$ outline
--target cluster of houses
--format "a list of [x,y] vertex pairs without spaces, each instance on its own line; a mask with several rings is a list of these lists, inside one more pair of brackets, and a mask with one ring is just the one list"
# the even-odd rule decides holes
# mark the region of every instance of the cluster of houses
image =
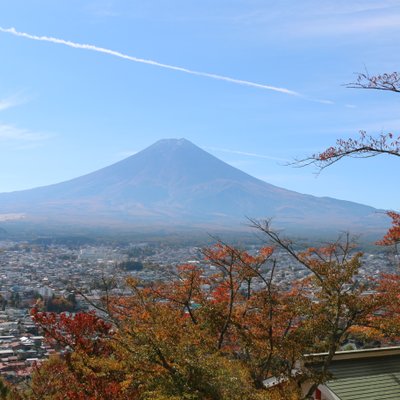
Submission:
[[50,344],[45,341],[43,336],[39,334],[38,328],[32,320],[28,310],[8,307],[5,310],[0,312],[0,374],[8,380],[18,382],[30,376],[34,367],[44,359],[49,357],[55,350]]

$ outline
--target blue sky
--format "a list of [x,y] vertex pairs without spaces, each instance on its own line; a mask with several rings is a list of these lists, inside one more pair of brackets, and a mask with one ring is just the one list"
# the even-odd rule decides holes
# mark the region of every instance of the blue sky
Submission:
[[[32,36],[45,36],[75,43],[71,45],[34,40],[7,32],[0,33],[0,192],[24,189],[58,182],[82,175],[122,159],[163,138],[186,138],[228,163],[270,183],[304,193],[350,200],[388,209],[399,209],[398,160],[381,157],[364,160],[345,160],[329,168],[316,178],[312,167],[299,169],[286,166],[287,161],[304,157],[332,145],[337,138],[357,137],[359,129],[375,135],[387,131],[398,133],[400,128],[399,94],[349,89],[344,86],[366,69],[372,74],[396,71],[399,65],[400,1],[250,0],[145,0],[96,0],[40,0],[0,2],[0,27],[26,33]],[[206,73],[202,76],[133,60],[137,58]],[[124,59],[112,52],[107,53],[79,48],[83,43],[129,56]],[[207,74],[230,78],[235,81],[216,79]],[[256,84],[241,84],[237,81],[245,81]]]

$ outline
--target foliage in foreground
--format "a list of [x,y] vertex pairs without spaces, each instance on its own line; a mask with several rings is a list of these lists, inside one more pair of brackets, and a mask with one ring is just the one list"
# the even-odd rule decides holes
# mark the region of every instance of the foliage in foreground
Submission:
[[[311,248],[305,251],[296,251],[290,242],[282,240],[265,225],[259,227],[278,245],[283,248],[311,273],[308,277],[285,287],[275,285],[274,277],[281,265],[274,255],[275,247],[264,247],[253,255],[222,243],[204,250],[206,261],[204,269],[193,265],[182,265],[171,282],[145,285],[133,278],[127,281],[131,296],[104,298],[96,313],[58,314],[33,310],[34,319],[44,329],[46,336],[63,350],[63,354],[52,358],[36,369],[28,389],[8,397],[13,399],[50,400],[65,400],[186,399],[190,400],[211,399],[299,399],[301,386],[305,379],[313,383],[310,392],[328,377],[328,368],[335,352],[350,334],[380,335],[381,340],[391,340],[399,335],[399,279],[388,276],[379,282],[371,279],[361,283],[357,276],[362,254],[355,252],[347,238],[322,248]],[[327,351],[322,370],[317,373],[301,367],[304,354]],[[265,387],[262,381],[270,377],[279,377],[281,384],[271,389]]]

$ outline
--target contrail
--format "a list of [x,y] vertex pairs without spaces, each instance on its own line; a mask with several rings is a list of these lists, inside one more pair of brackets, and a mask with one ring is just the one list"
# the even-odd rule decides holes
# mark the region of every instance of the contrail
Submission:
[[[261,89],[273,91],[304,98],[304,96],[297,92],[286,88],[272,86],[245,80],[237,79],[221,75],[193,70],[178,66],[161,63],[156,61],[134,57],[117,51],[88,44],[83,44],[53,37],[32,35],[24,32],[20,32],[13,28],[6,28],[0,27],[0,32],[12,34],[12,35],[32,40],[48,42],[64,45],[69,47],[97,52],[106,54],[131,61],[133,62],[145,64],[198,76],[229,82],[235,84],[243,85]],[[320,102],[319,100],[311,100]]]
[[278,161],[286,162],[290,161],[290,160],[283,158],[282,158],[271,156],[255,153],[240,151],[223,148],[207,147],[205,147],[209,150],[213,151],[217,151],[234,154],[242,155],[252,157],[260,158]]

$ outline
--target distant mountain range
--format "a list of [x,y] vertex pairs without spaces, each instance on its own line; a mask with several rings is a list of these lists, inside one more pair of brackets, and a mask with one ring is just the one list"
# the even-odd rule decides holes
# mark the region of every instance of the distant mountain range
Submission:
[[373,207],[327,197],[318,197],[302,194],[275,186],[255,178],[227,164],[184,139],[167,139],[159,141],[142,151],[119,162],[89,174],[61,183],[33,189],[0,194],[0,221],[12,218],[18,218],[31,223],[42,223],[122,227],[127,228],[144,227],[148,229],[159,227],[238,228],[246,223],[246,217],[261,219],[272,218],[276,226],[299,231],[303,229],[327,231],[349,230],[354,232],[373,231],[383,231],[388,225],[387,218]]

